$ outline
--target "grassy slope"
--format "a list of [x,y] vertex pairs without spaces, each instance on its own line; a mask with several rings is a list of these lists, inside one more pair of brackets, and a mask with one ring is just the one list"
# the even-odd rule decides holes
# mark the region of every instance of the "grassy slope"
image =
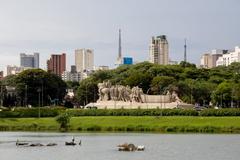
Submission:
[[[227,132],[240,133],[240,117],[185,117],[181,116],[165,117],[124,117],[75,117],[71,119],[70,130],[75,131],[79,130],[80,131],[141,131],[164,132],[219,132]],[[29,130],[54,131],[58,131],[58,125],[54,118],[28,118],[10,119],[4,118],[6,119],[0,119],[0,130],[10,130],[14,131],[19,130],[23,130],[27,131]]]

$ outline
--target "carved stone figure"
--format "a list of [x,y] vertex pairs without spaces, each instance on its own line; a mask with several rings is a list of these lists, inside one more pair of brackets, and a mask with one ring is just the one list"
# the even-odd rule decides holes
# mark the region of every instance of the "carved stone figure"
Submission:
[[119,92],[118,96],[118,100],[121,101],[125,101],[124,97],[125,87],[121,85],[118,87],[118,94]]
[[139,103],[143,103],[141,96],[143,93],[142,89],[137,86],[138,87],[133,87],[132,90],[132,101],[139,102]]
[[110,89],[110,96],[111,100],[117,100],[117,97],[115,95],[115,87],[117,86],[112,86]]
[[108,101],[110,98],[109,99],[110,93],[111,84],[110,81],[105,81],[102,83],[98,83],[98,89],[99,97],[99,101]]
[[99,83],[98,86],[99,101],[106,101],[110,100],[119,101],[132,102],[132,101],[136,102],[143,103],[143,101],[141,95],[143,95],[143,93],[142,89],[137,86],[138,87],[133,87],[132,90],[129,86],[117,85],[113,85],[109,82],[111,81],[104,81],[103,83]]
[[173,102],[182,103],[183,101],[179,98],[177,93],[175,92],[177,91],[173,91],[172,94],[172,96],[171,97]]
[[132,101],[131,98],[131,89],[128,85],[126,88],[125,86],[124,97],[125,101]]

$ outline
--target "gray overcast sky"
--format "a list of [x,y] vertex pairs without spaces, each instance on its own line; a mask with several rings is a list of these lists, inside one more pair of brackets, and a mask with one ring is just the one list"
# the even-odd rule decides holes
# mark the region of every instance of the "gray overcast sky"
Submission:
[[95,52],[95,65],[108,65],[113,66],[116,59],[118,48],[118,28],[122,29],[123,54],[126,56],[133,56],[135,61],[143,61],[148,59],[148,47],[151,37],[163,34],[167,35],[170,47],[170,58],[173,60],[183,60],[183,48],[184,38],[188,39],[188,59],[190,62],[199,63],[199,59],[202,53],[216,48],[223,49],[231,49],[240,44],[240,0],[0,0],[0,70],[5,69],[6,64],[19,65],[19,53],[24,52],[28,53],[39,52],[41,67],[46,69],[46,60],[51,55],[49,54],[66,52],[68,66],[74,64],[74,50],[77,48],[92,48]]

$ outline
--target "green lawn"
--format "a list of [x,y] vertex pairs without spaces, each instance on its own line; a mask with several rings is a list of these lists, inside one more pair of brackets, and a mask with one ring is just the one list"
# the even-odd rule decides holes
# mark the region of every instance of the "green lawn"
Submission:
[[[146,116],[142,117],[136,117],[112,116],[114,117],[107,116],[101,117],[95,116],[93,117],[76,117],[72,118],[70,124],[69,131],[107,131],[112,132],[119,131],[123,132],[127,131],[142,132],[157,132],[161,133],[170,132],[194,132],[207,133],[211,132],[216,133],[240,133],[240,117],[193,117],[185,116],[151,117]],[[58,131],[59,126],[56,122],[54,118],[2,118],[0,121],[0,130],[5,131]]]

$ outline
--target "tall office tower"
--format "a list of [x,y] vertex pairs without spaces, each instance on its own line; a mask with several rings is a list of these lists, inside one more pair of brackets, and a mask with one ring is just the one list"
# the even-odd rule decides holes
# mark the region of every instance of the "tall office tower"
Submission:
[[22,53],[20,55],[20,65],[21,67],[30,68],[39,68],[39,53],[34,53],[33,55]]
[[168,42],[166,36],[167,35],[160,35],[162,36],[152,37],[152,38],[149,49],[149,61],[152,63],[166,65],[169,63],[169,49]]
[[75,67],[76,65],[77,72],[81,72],[93,70],[94,62],[94,55],[93,50],[89,49],[78,49],[76,50],[75,51]]
[[117,60],[115,64],[115,65],[119,66],[119,65],[123,64],[122,60],[123,62],[122,55],[122,51],[121,38],[121,29],[119,29],[119,38],[118,51],[118,55]]
[[66,70],[66,54],[64,53],[61,55],[57,55],[55,54],[50,56],[52,57],[48,60],[47,61],[47,68],[48,72],[50,72],[57,75],[61,77],[62,73]]

